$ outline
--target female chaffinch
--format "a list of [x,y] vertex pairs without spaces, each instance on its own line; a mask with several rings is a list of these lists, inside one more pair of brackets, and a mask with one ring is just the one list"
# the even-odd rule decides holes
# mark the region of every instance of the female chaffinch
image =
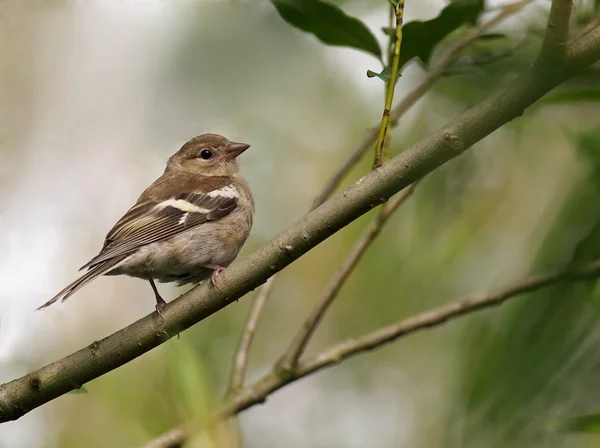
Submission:
[[154,280],[162,282],[176,282],[180,285],[199,282],[210,277],[214,286],[220,272],[234,260],[249,235],[253,220],[254,200],[248,185],[239,173],[236,158],[251,146],[244,143],[235,143],[217,134],[203,134],[190,140],[168,160],[165,172],[141,194],[137,202],[116,224],[107,235],[102,249],[99,254],[81,268],[89,271],[66,287],[38,309],[46,307],[61,299],[65,300],[81,288],[101,275],[127,275],[148,280],[155,294],[157,311],[159,315],[165,304],[156,287]]

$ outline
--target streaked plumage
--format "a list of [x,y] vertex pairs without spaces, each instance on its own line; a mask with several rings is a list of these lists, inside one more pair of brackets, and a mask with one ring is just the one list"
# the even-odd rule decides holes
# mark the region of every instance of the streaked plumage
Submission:
[[157,292],[153,280],[162,282],[197,283],[209,277],[215,283],[217,275],[234,260],[249,234],[254,210],[254,202],[248,185],[239,174],[236,159],[250,145],[230,142],[224,137],[213,134],[204,134],[190,140],[169,160],[164,174],[142,193],[137,202],[115,225],[107,235],[101,252],[81,268],[89,271],[65,288],[40,308],[46,307],[60,299],[64,300],[100,275],[127,275],[149,280],[156,295],[158,313],[163,308],[164,301]]

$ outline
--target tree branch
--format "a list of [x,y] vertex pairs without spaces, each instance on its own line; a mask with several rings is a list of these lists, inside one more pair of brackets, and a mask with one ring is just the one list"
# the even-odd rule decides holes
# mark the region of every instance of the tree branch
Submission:
[[600,59],[600,33],[595,30],[576,41],[569,50],[564,65],[549,64],[544,70],[532,70],[519,77],[500,93],[489,97],[434,134],[409,148],[322,205],[244,259],[231,265],[220,277],[221,289],[214,288],[207,282],[200,284],[167,305],[162,312],[163,320],[153,313],[106,338],[66,357],[13,381],[0,385],[0,422],[14,420],[34,409],[128,362],[162,343],[238,299],[261,284],[309,250],[348,224],[426,174],[462,153],[466,149],[506,123],[522,114],[524,110],[577,71]]
[[574,41],[569,47],[567,51],[567,59],[572,67],[587,67],[600,59],[600,27],[597,27],[583,36]]
[[569,31],[569,23],[574,0],[552,0],[552,3],[544,37],[536,65],[540,62],[547,63],[551,61],[558,62],[563,60],[566,55],[567,44]]
[[265,401],[270,394],[290,383],[325,368],[338,364],[348,358],[368,351],[413,333],[441,325],[449,321],[480,310],[501,304],[509,299],[565,281],[574,282],[594,280],[600,276],[600,259],[579,268],[569,268],[550,274],[532,276],[492,293],[471,296],[410,317],[357,338],[338,344],[313,358],[300,364],[297,369],[286,376],[279,375],[275,370],[224,404],[219,413],[220,417],[228,417]]
[[299,360],[322,318],[335,299],[368,248],[380,233],[388,219],[398,208],[403,202],[411,196],[418,182],[417,181],[388,203],[384,204],[381,211],[364,231],[353,247],[340,268],[331,279],[320,298],[315,305],[311,313],[307,318],[278,364],[278,369],[285,372],[295,369]]

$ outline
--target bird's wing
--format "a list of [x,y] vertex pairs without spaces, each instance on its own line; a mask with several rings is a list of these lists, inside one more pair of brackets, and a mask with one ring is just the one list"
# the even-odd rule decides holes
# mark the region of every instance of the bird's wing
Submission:
[[89,268],[108,260],[132,254],[136,250],[143,246],[173,237],[191,228],[204,223],[220,219],[232,212],[237,206],[237,198],[226,194],[224,195],[209,193],[182,193],[162,201],[148,200],[137,203],[122,217],[108,234],[101,252],[81,269]]

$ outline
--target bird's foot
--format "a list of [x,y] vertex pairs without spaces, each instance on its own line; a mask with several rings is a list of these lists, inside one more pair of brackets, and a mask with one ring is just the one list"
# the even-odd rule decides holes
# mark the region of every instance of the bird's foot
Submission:
[[211,270],[212,272],[210,278],[212,284],[215,288],[219,289],[216,283],[218,275],[225,270],[225,268],[221,266],[217,265],[206,265],[202,266],[204,267]]
[[154,281],[150,276],[148,280],[150,284],[155,295],[156,303],[155,310],[156,308],[157,313],[162,320],[164,320],[164,317],[162,315],[162,310],[166,304],[165,300],[161,297],[160,293],[159,293]]
[[166,303],[160,296],[158,297],[157,298],[157,302],[155,306],[157,313],[162,320],[165,320],[163,316],[162,315],[162,311],[166,304]]

